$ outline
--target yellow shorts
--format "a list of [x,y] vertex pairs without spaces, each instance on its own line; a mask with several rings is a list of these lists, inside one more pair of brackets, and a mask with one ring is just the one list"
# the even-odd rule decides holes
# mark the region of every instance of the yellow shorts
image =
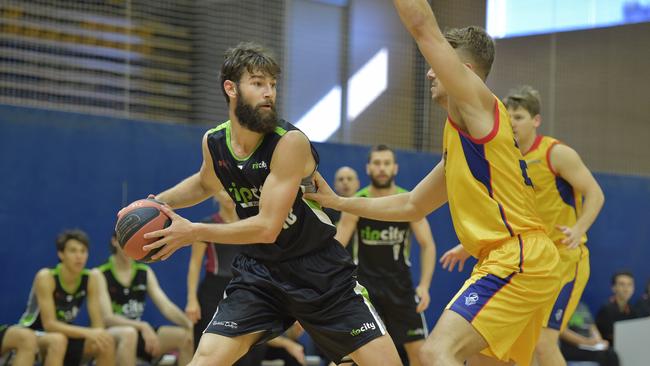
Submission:
[[590,275],[589,252],[586,246],[582,243],[578,248],[570,250],[563,244],[559,243],[557,246],[560,256],[561,262],[559,268],[559,272],[561,275],[561,290],[552,308],[550,308],[545,318],[544,327],[562,331],[567,327],[569,321],[579,302]]
[[544,316],[552,305],[559,291],[560,283],[557,268],[560,261],[558,250],[544,232],[530,232],[510,239],[482,256],[474,268],[471,276],[447,306],[448,310],[454,311],[469,321],[489,345],[482,353],[504,361],[515,360],[519,366],[529,365],[544,321]]

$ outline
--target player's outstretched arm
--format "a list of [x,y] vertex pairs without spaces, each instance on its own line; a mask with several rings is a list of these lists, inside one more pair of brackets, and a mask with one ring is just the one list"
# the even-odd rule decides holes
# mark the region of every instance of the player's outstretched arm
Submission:
[[188,329],[192,328],[193,324],[180,308],[171,301],[160,286],[154,271],[150,267],[147,270],[147,287],[148,295],[165,318],[177,325]]
[[413,37],[426,60],[433,70],[436,76],[443,84],[448,94],[450,102],[449,113],[455,121],[466,127],[471,135],[476,138],[481,138],[489,134],[493,125],[493,111],[495,103],[495,97],[479,76],[470,70],[471,66],[463,63],[457,53],[445,38],[429,5],[426,0],[394,0],[394,4],[404,25]]
[[185,309],[185,314],[193,323],[197,323],[201,318],[201,309],[197,293],[202,262],[206,249],[207,243],[199,242],[192,244],[187,277],[187,303]]
[[410,226],[417,241],[420,247],[420,253],[421,271],[419,283],[415,290],[420,300],[416,310],[419,312],[426,310],[430,301],[429,290],[435,268],[436,254],[436,247],[431,230],[430,226],[426,218],[421,219],[421,220],[411,223]]
[[583,162],[577,152],[568,146],[561,144],[557,144],[551,149],[550,158],[551,165],[557,174],[565,180],[580,194],[584,197],[582,212],[573,227],[561,226],[559,228],[566,236],[563,243],[571,248],[577,247],[580,243],[582,237],[591,226],[597,217],[604,203],[604,195],[601,188],[589,170]]
[[334,238],[341,243],[345,248],[350,241],[358,223],[359,217],[342,211],[340,220],[337,226],[337,232]]
[[[290,131],[281,138],[277,145],[271,162],[269,174],[266,179],[260,196],[259,211],[257,215],[238,221],[226,224],[214,224],[192,223],[175,213],[168,207],[162,206],[162,210],[172,219],[172,223],[168,228],[145,234],[144,238],[161,238],[157,241],[142,248],[148,250],[164,246],[152,259],[167,259],[173,252],[182,247],[198,241],[231,244],[247,244],[274,243],[289,215],[303,177],[311,173],[315,167],[309,142],[305,135],[298,131]],[[221,189],[221,184],[217,190]]]
[[412,191],[378,198],[352,197],[346,198],[336,195],[319,173],[315,178],[318,189],[316,193],[305,194],[306,198],[315,200],[323,206],[350,213],[361,217],[365,217],[377,220],[406,222],[419,220],[448,201],[444,177],[444,168],[442,160]]
[[203,138],[202,143],[202,150],[203,160],[199,172],[196,173],[180,182],[175,186],[157,195],[156,199],[161,201],[173,208],[182,208],[192,206],[197,204],[212,196],[223,187],[214,172],[212,161],[207,144],[207,140],[208,134],[206,133]]

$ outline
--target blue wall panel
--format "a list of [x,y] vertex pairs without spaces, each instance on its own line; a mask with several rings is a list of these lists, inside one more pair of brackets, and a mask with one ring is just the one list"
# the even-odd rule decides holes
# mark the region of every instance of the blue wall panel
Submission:
[[[3,234],[0,246],[0,323],[15,323],[23,311],[34,274],[39,268],[53,266],[57,261],[54,238],[64,228],[78,227],[88,232],[92,240],[89,267],[101,264],[108,254],[108,239],[114,224],[116,212],[123,204],[169,187],[197,170],[201,162],[200,140],[208,126],[183,126],[141,122],[42,110],[2,106],[0,112],[0,228]],[[645,222],[650,211],[650,178],[598,174],[597,178],[603,187],[607,201],[601,215],[589,234],[592,257],[592,276],[585,295],[586,302],[595,310],[610,295],[609,278],[613,271],[622,268],[630,269],[637,275],[639,291],[650,273],[644,262],[650,257],[650,228]],[[364,185],[369,183],[365,173],[368,147],[320,143],[316,145],[321,157],[320,171],[330,182],[338,166],[349,165],[357,170]],[[170,260],[153,265],[163,288],[182,309],[185,305],[186,277],[189,247],[176,253]],[[426,313],[432,325],[448,301],[469,274],[469,268],[463,273],[446,273],[437,267],[431,289],[432,303]],[[408,189],[413,188],[439,160],[439,155],[399,151],[400,172],[397,179],[398,184]],[[428,216],[440,254],[457,244],[447,206]],[[178,212],[192,220],[198,220],[212,211],[211,203]],[[150,303],[145,318],[155,324],[166,323]],[[415,245],[412,261],[415,281],[419,277],[419,250]]]

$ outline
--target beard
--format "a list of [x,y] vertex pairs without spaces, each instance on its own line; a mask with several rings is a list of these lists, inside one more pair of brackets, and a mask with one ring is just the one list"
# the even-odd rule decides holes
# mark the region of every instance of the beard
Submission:
[[379,181],[378,179],[373,176],[370,176],[371,183],[374,188],[381,189],[390,188],[393,183],[395,176],[396,175],[392,175],[391,177],[384,182]]
[[260,105],[254,107],[248,104],[243,101],[244,98],[237,98],[236,105],[235,114],[242,126],[252,131],[265,134],[274,131],[278,123],[277,115],[274,104],[271,104],[271,110],[268,112],[262,112]]

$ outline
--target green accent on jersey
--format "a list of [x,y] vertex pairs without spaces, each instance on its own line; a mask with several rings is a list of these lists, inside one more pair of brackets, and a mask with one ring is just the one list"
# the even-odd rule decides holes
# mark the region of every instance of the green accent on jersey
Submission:
[[19,320],[19,324],[23,326],[28,327],[32,325],[35,321],[36,319],[36,315],[34,314],[24,314],[24,316]]
[[287,133],[287,132],[288,131],[283,128],[279,126],[278,125],[275,129],[275,133],[276,133],[281,136],[282,136]]
[[227,120],[229,121],[224,122],[217,126],[207,131],[209,132],[206,133],[211,134],[224,128],[230,123],[230,120]]
[[[356,192],[355,196],[358,197],[373,197],[370,193],[370,185],[369,185],[365,187]],[[396,194],[405,193],[409,191],[399,186],[396,186],[397,191]]]
[[242,162],[246,161],[252,156],[262,143],[264,140],[264,138],[261,138],[258,142],[254,149],[253,149],[249,155],[243,158],[239,158],[234,152],[232,148],[231,139],[231,125],[230,121],[228,121],[226,127],[226,144],[233,158],[238,161]]
[[303,200],[310,208],[318,210],[322,210],[322,206],[317,202],[313,200],[309,199],[307,199],[303,197]]
[[[257,145],[253,150],[247,157],[241,158],[237,156],[234,152],[232,148],[231,141],[231,121],[229,120],[208,131],[208,134],[210,134],[225,128],[226,130],[226,144],[232,156],[238,161],[245,161],[249,159],[252,154],[256,151],[263,141],[263,138],[259,141]],[[274,131],[279,135],[282,136],[287,133],[287,130],[279,126],[277,126]]]
[[[140,263],[134,260],[130,260],[131,262],[131,268],[130,279],[128,284],[124,284],[120,283],[123,287],[129,287],[136,275],[138,269],[148,270],[148,265]],[[102,272],[110,269],[111,273],[115,279],[119,284],[119,277],[117,276],[115,263],[114,260],[114,255],[111,255],[109,258],[107,263],[103,264],[100,268]]]
[[51,270],[52,275],[55,275],[54,276],[58,275],[58,279],[61,286],[64,291],[68,294],[72,295],[76,293],[80,286],[81,285],[82,277],[85,274],[89,274],[89,270],[87,269],[83,269],[78,277],[74,286],[74,290],[70,291],[65,285],[62,280],[61,272],[62,264],[63,263],[58,263],[56,267],[52,269]]

